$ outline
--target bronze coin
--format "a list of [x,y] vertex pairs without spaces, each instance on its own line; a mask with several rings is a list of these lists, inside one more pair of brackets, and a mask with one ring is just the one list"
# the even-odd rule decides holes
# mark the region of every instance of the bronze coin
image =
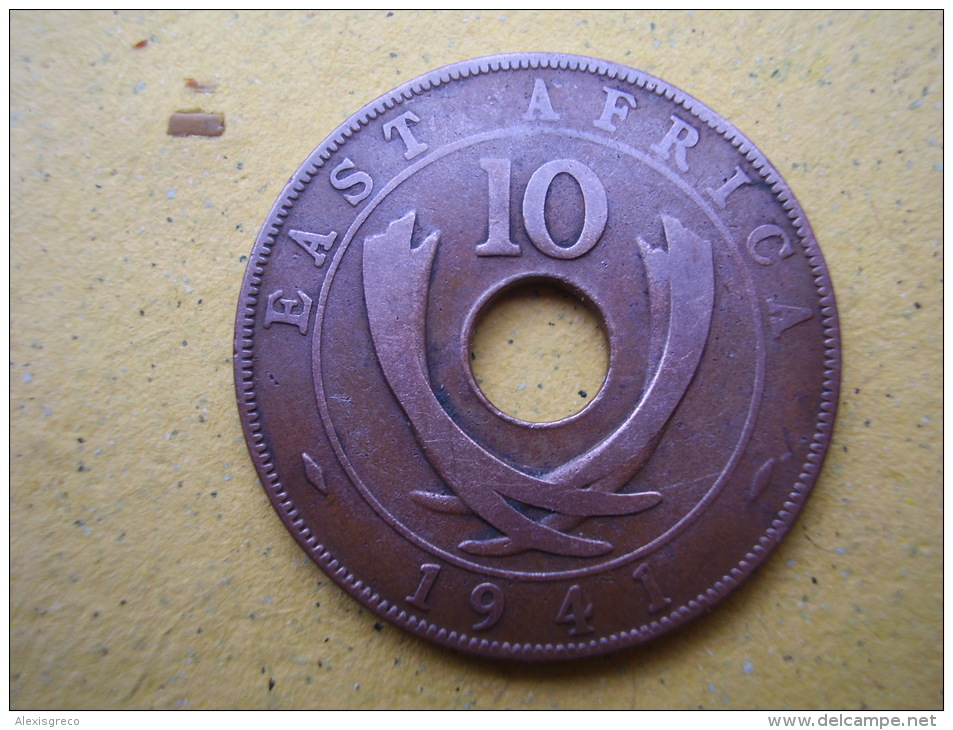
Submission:
[[[643,643],[710,609],[753,571],[787,531],[810,493],[830,441],[840,381],[838,321],[828,272],[804,213],[774,167],[731,123],[660,79],[610,62],[565,55],[514,53],[455,64],[406,83],[361,109],[320,144],[284,189],[257,238],[242,288],[236,327],[235,362],[239,409],[251,455],[268,496],[300,546],[348,593],[384,619],[444,646],[489,657],[544,660],[595,655]],[[555,422],[530,423],[503,413],[480,392],[468,360],[474,321],[495,296],[530,282],[541,282],[587,302],[601,316],[609,346],[608,373],[597,395],[579,412]]]

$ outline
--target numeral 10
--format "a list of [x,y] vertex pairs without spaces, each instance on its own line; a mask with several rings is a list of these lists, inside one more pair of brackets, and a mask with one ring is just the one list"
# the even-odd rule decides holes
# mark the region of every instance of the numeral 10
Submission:
[[[590,251],[604,233],[607,219],[607,198],[605,188],[594,172],[581,162],[569,159],[557,159],[542,165],[532,175],[524,192],[522,208],[523,221],[530,240],[543,253],[556,259],[575,259]],[[485,158],[480,161],[481,168],[488,174],[489,207],[487,240],[476,246],[476,254],[482,256],[521,256],[520,245],[513,242],[510,227],[511,162],[507,159]],[[545,201],[554,178],[560,174],[568,174],[576,181],[582,193],[584,205],[584,219],[582,229],[575,241],[569,245],[559,245],[552,239],[546,220]]]

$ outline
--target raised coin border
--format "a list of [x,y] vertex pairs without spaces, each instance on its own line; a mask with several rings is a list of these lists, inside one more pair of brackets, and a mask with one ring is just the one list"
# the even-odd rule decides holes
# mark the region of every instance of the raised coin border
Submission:
[[[448,647],[487,656],[523,660],[545,660],[596,655],[642,643],[681,624],[713,607],[762,562],[794,521],[815,482],[832,437],[840,386],[840,348],[839,325],[830,277],[816,241],[801,208],[790,189],[760,151],[729,122],[692,97],[661,80],[634,69],[591,58],[562,54],[525,53],[494,56],[461,62],[432,71],[402,85],[375,100],[345,121],[307,158],[283,190],[256,239],[240,295],[234,345],[236,391],[245,439],[262,482],[277,512],[313,560],[345,591],[379,615],[411,632]],[[284,490],[261,431],[252,364],[255,313],[259,304],[261,278],[281,225],[298,198],[332,154],[371,121],[407,100],[434,87],[474,75],[537,68],[579,71],[617,79],[672,100],[728,140],[756,169],[793,224],[811,270],[819,303],[824,339],[824,377],[816,423],[807,459],[777,518],[735,567],[703,592],[656,621],[589,641],[537,644],[493,641],[445,629],[411,614],[376,593],[326,549],[299,516],[297,508]]]

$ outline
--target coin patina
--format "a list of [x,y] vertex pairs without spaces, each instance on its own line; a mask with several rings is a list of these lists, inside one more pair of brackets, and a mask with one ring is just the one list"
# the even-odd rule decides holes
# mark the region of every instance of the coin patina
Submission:
[[[257,237],[241,292],[236,326],[235,365],[239,409],[251,455],[269,499],[302,548],[342,588],[378,615],[407,630],[450,648],[490,657],[545,660],[596,655],[643,643],[710,609],[760,565],[791,525],[812,489],[831,437],[839,383],[838,321],[829,275],[806,217],[786,184],[760,151],[720,115],[659,79],[614,63],[568,55],[514,53],[461,63],[418,77],[362,108],[319,145],[286,186]],[[586,301],[601,318],[608,342],[608,372],[596,396],[578,412],[554,422],[530,423],[502,412],[481,392],[470,367],[470,340],[479,314],[502,293],[538,281]]]

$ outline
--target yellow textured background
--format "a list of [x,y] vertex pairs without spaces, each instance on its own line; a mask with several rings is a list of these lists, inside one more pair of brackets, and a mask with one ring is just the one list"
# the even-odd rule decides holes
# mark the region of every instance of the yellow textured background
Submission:
[[[14,708],[810,708],[929,709],[942,707],[941,537],[941,349],[942,15],[938,12],[207,12],[14,12],[11,17],[11,703]],[[490,53],[529,50],[590,54],[643,69],[695,95],[747,133],[783,174],[806,210],[830,268],[843,326],[843,393],[833,446],[812,498],[788,538],[761,570],[714,613],[651,645],[607,658],[557,666],[497,664],[454,655],[377,621],[322,576],[280,524],[257,481],[242,438],[232,387],[232,329],[239,288],[255,235],[286,180],[317,144],[351,113],[395,85],[440,65]],[[226,133],[220,138],[171,138],[165,132],[170,113],[195,106],[225,114]],[[197,95],[183,84],[189,77],[219,85],[213,95]]]

